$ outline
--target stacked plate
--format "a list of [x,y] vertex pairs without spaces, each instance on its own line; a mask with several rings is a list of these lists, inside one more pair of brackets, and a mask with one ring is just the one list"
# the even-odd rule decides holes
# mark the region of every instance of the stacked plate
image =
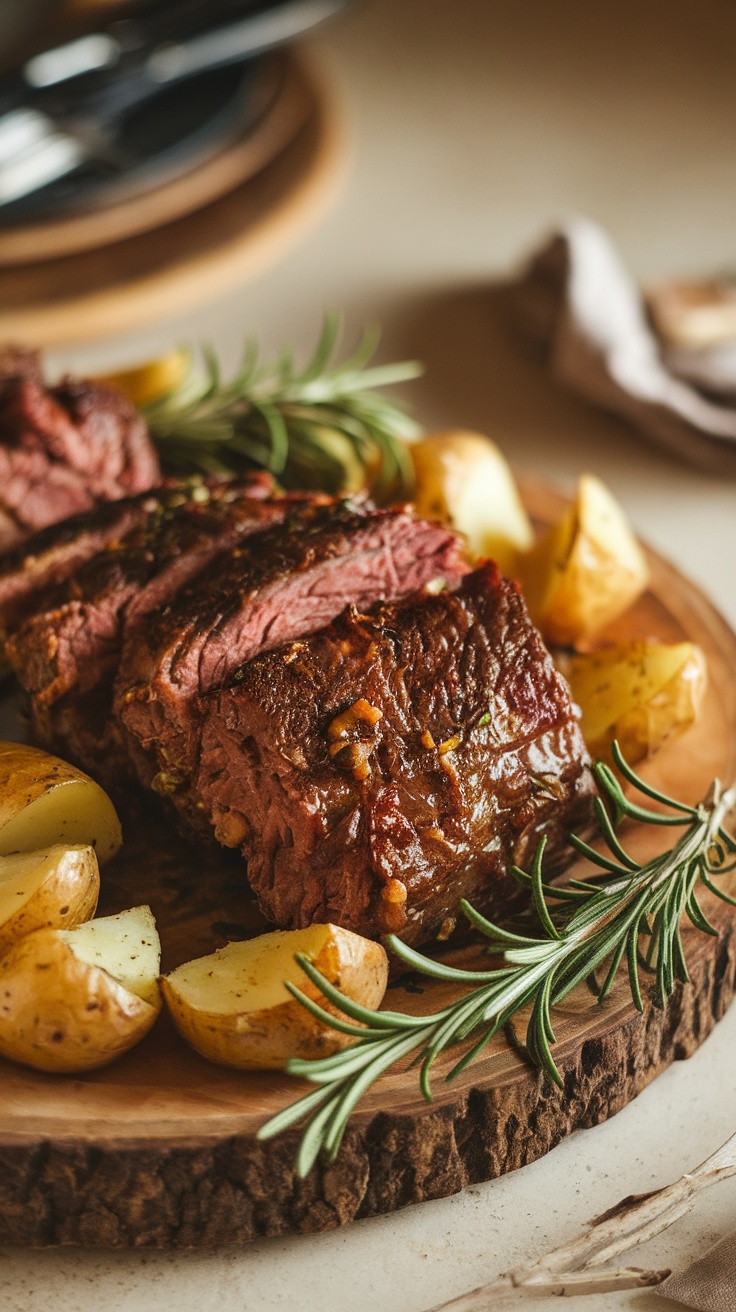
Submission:
[[322,212],[335,191],[345,153],[341,121],[325,78],[292,49],[284,49],[172,84],[125,114],[115,138],[115,168],[100,151],[38,190],[0,206],[0,337],[50,347],[118,334],[189,309],[248,278],[280,255]]

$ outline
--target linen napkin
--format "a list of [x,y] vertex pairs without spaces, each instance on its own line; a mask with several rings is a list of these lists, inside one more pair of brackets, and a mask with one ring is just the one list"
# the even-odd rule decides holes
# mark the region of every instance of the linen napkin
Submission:
[[716,351],[665,350],[651,326],[642,296],[606,233],[588,218],[576,217],[565,223],[556,235],[536,254],[514,289],[515,306],[523,327],[544,345],[551,372],[563,383],[598,404],[628,419],[650,440],[711,471],[736,475],[736,348],[723,347]]
[[718,1243],[683,1272],[669,1276],[662,1284],[652,1291],[701,1312],[736,1312],[736,1232]]

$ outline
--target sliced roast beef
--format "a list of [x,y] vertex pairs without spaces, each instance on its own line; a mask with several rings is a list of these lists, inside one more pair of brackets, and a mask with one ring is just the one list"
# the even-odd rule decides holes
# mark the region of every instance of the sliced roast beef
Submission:
[[34,533],[20,545],[0,555],[0,631],[4,639],[15,629],[41,593],[64,582],[74,570],[98,553],[114,545],[137,525],[148,518],[151,508],[158,503],[158,493],[141,493],[136,496],[105,503],[91,511],[84,512]]
[[350,500],[331,505],[311,505],[296,511],[279,526],[249,541],[218,561],[216,576],[202,577],[190,588],[183,590],[164,614],[154,613],[127,638],[116,693],[116,712],[138,750],[137,759],[142,781],[173,795],[191,818],[191,809],[183,797],[198,756],[200,720],[193,707],[199,694],[224,683],[235,669],[259,652],[327,625],[349,602],[361,609],[382,598],[396,598],[438,579],[452,588],[467,571],[456,535],[416,517],[410,509],[377,510]]
[[199,815],[207,814],[221,843],[240,848],[247,860],[248,877],[266,915],[283,929],[329,920],[373,938],[393,930],[414,945],[452,933],[462,896],[493,918],[508,912],[519,892],[506,873],[510,861],[527,866],[542,835],[548,835],[548,868],[560,861],[568,832],[587,823],[593,789],[589,761],[569,692],[532,624],[518,589],[487,564],[465,579],[458,590],[381,605],[366,614],[354,607],[321,632],[256,657],[196,703],[201,726],[201,757],[194,795]]
[[[125,778],[125,754],[111,718],[112,683],[120,658],[124,622],[132,624],[149,609],[159,607],[224,549],[283,518],[294,497],[268,496],[273,482],[267,477],[247,474],[236,480],[191,480],[144,499],[145,514],[119,542],[110,543],[80,567],[72,571],[63,586],[50,589],[34,599],[34,611],[8,641],[6,650],[23,686],[29,694],[35,736],[44,745],[75,760],[107,783]],[[85,535],[78,520],[74,541]],[[97,511],[88,522],[94,525],[100,515]]]
[[18,345],[6,344],[0,348],[0,384],[10,379],[29,378],[41,383],[42,377],[41,355],[39,351]]
[[[64,582],[93,556],[113,549],[133,530],[140,529],[146,538],[156,524],[166,521],[184,500],[199,503],[216,498],[227,500],[231,484],[222,479],[194,477],[186,480],[168,479],[154,490],[108,502],[37,531],[18,546],[0,556],[0,638],[5,639],[31,610],[38,609],[43,595]],[[274,484],[270,475],[258,473],[248,476],[248,495],[263,498],[273,494]]]
[[43,386],[36,354],[9,348],[0,354],[0,551],[36,530],[103,502],[147,490],[160,480],[159,461],[144,423],[132,405],[119,390],[79,379],[67,379],[53,389]]

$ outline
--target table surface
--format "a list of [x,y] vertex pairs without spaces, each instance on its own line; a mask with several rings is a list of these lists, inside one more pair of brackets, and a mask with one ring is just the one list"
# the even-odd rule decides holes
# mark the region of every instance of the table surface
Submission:
[[[233,364],[245,331],[257,331],[267,351],[288,339],[306,353],[326,307],[344,308],[348,339],[371,319],[384,324],[384,357],[417,356],[427,363],[427,375],[407,393],[425,425],[475,427],[495,437],[518,467],[568,487],[584,467],[601,475],[623,500],[640,532],[702,586],[736,625],[734,484],[692,471],[650,448],[626,427],[555,387],[524,354],[502,323],[493,289],[563,214],[586,212],[607,227],[641,280],[724,269],[735,260],[736,202],[732,168],[736,99],[732,54],[736,37],[736,11],[723,0],[619,0],[506,3],[496,0],[367,0],[314,40],[315,55],[327,60],[339,84],[354,143],[351,175],[342,198],[320,229],[279,265],[243,290],[197,314],[118,341],[53,356],[51,365],[82,370],[132,362],[176,341],[209,338]],[[690,1061],[676,1064],[611,1122],[573,1136],[533,1166],[460,1195],[325,1235],[259,1242],[245,1249],[203,1254],[0,1250],[3,1312],[35,1312],[53,1303],[57,1311],[188,1312],[215,1305],[223,1312],[269,1312],[286,1307],[421,1312],[569,1239],[583,1222],[627,1194],[659,1187],[700,1161],[733,1132],[736,1085],[736,1007]],[[736,1226],[736,1179],[703,1195],[692,1214],[634,1256],[637,1265],[678,1266]],[[673,1305],[653,1295],[621,1293],[580,1300],[585,1312],[664,1312]],[[551,1297],[532,1304],[542,1312],[560,1307]]]

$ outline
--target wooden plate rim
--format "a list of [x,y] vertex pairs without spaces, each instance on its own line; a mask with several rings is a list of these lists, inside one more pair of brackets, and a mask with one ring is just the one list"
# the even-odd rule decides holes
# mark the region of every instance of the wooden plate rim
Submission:
[[[37,1121],[21,1114],[4,1111],[0,1131],[0,1147],[38,1144],[39,1139],[117,1149],[125,1145],[131,1150],[153,1144],[160,1146],[162,1138],[170,1145],[194,1150],[237,1137],[252,1137],[266,1115],[274,1112],[274,1090],[283,1106],[299,1094],[299,1084],[277,1073],[243,1074],[251,1104],[249,1110],[216,1112],[218,1069],[189,1051],[186,1059],[201,1066],[203,1085],[207,1086],[207,1110],[197,1114],[196,1097],[187,1089],[184,1101],[195,1105],[172,1117],[152,1109],[128,1126],[100,1113],[82,1132],[78,1115],[69,1121],[57,1116]],[[658,553],[648,550],[652,573],[651,595],[665,602],[667,610],[686,628],[696,623],[705,627],[718,667],[718,690],[726,701],[728,749],[728,783],[736,777],[736,684],[729,673],[736,665],[736,633],[701,589]],[[471,1092],[491,1086],[497,1090],[519,1079],[520,1058],[499,1039],[496,1052],[472,1065],[460,1080],[452,1084],[443,1083],[441,1061],[433,1084],[434,1102],[429,1106],[422,1100],[417,1087],[410,1096],[402,1087],[402,1072],[391,1072],[363,1099],[351,1122],[357,1131],[363,1130],[377,1115],[390,1109],[392,1115],[427,1116],[467,1098]],[[601,1040],[622,1029],[646,1023],[634,1008],[626,983],[619,981],[606,1004],[596,1011],[595,1036]],[[564,495],[544,484],[522,479],[524,498],[532,515],[547,521],[567,502]],[[580,1041],[579,1022],[562,1008],[557,1014],[558,1041],[555,1054],[562,1066]],[[733,911],[714,898],[708,900],[708,910],[718,928],[732,927]],[[693,931],[685,931],[686,948],[702,957],[711,950],[714,942]],[[137,1091],[156,1103],[161,1084],[136,1085]],[[85,1080],[67,1078],[71,1097],[80,1099]],[[54,1082],[60,1078],[22,1071],[28,1081]],[[109,1085],[111,1093],[125,1095],[126,1085]],[[86,1086],[99,1094],[101,1086],[97,1081]],[[536,1072],[528,1071],[529,1079],[538,1079]]]

